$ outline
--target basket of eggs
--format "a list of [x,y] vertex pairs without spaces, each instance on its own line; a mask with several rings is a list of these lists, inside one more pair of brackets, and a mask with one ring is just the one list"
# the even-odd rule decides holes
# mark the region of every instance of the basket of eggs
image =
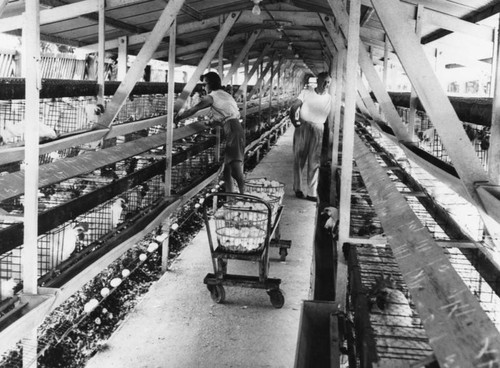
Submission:
[[275,180],[269,180],[265,178],[255,178],[253,179],[247,179],[245,182],[245,192],[251,195],[254,195],[254,193],[265,193],[271,196],[278,198],[278,204],[281,206],[285,190],[285,184]]
[[268,229],[268,210],[265,204],[252,201],[231,201],[226,203],[215,212],[215,230],[219,248],[226,251],[247,253],[259,250],[264,244]]

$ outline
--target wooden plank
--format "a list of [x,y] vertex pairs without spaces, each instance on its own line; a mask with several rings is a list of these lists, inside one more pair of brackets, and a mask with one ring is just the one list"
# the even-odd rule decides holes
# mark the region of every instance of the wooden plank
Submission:
[[23,52],[25,56],[24,71],[26,78],[26,104],[25,119],[26,123],[25,134],[26,149],[25,154],[25,179],[17,184],[18,189],[24,189],[25,196],[24,203],[24,245],[21,256],[21,262],[23,273],[23,289],[27,294],[37,294],[37,263],[38,259],[37,254],[38,203],[39,157],[39,133],[40,129],[39,118],[41,80],[40,69],[40,8],[38,2],[31,2],[26,4],[26,11],[23,23]]
[[[346,63],[347,67],[345,85],[345,104],[343,125],[342,158],[341,184],[340,195],[339,212],[344,215],[340,217],[339,226],[339,238],[338,242],[341,247],[345,243],[349,236],[350,218],[350,201],[351,195],[353,151],[354,128],[357,88],[357,64],[359,49],[359,33],[360,1],[350,1],[350,19],[347,25],[347,58]],[[335,13],[335,8],[338,4],[333,0],[329,0],[329,3]]]
[[44,295],[20,295],[21,303],[28,303],[23,311],[23,316],[2,330],[0,334],[0,354],[2,354],[9,349],[13,348],[16,342],[21,340],[28,333],[39,326],[51,308],[55,298],[53,292],[47,293],[40,292]]
[[223,85],[228,84],[232,76],[237,70],[255,42],[262,32],[262,30],[258,30],[253,32],[252,32],[244,47],[243,47],[231,66],[229,70],[222,80]]
[[[40,145],[40,154],[43,154],[72,147],[91,142],[95,142],[102,139],[105,135],[107,139],[121,136],[151,127],[165,124],[165,115],[144,120],[128,123],[112,126],[110,130],[104,129],[90,131],[86,131],[82,133],[73,135]],[[24,159],[24,147],[14,147],[0,150],[0,165],[20,161]],[[179,139],[175,137],[185,134],[185,131],[192,131],[192,134],[196,133],[200,125],[198,124],[191,125],[179,128],[174,130],[174,140]]]
[[153,30],[138,54],[134,63],[129,70],[125,78],[120,84],[111,100],[108,104],[106,110],[95,127],[97,129],[110,126],[118,114],[126,99],[132,90],[136,82],[142,77],[144,69],[156,49],[161,42],[167,32],[170,28],[185,0],[170,0],[165,7],[157,21]]
[[399,16],[400,5],[396,2],[387,2],[379,0],[372,0],[373,5],[409,78],[417,93],[421,102],[430,118],[433,122],[447,152],[465,187],[468,194],[481,207],[479,198],[475,189],[475,182],[489,182],[489,178],[482,165],[464,131],[463,126],[441,86],[420,44],[419,38],[408,25],[400,21]]
[[[53,8],[40,11],[40,24],[45,24],[58,22],[94,12],[98,12],[98,0],[83,0],[78,2],[70,4],[59,6]],[[4,18],[0,24],[0,33],[2,33],[19,29],[23,23],[23,15],[11,16],[13,17]]]
[[170,196],[171,192],[172,153],[173,143],[174,112],[174,95],[175,73],[176,44],[177,20],[175,20],[170,30],[169,41],[168,75],[168,85],[167,108],[167,122],[166,126],[167,132],[165,145],[166,157],[165,182],[165,196]]
[[480,306],[478,299],[474,296],[454,269],[447,257],[437,245],[431,235],[411,209],[404,198],[387,176],[384,169],[379,166],[375,158],[359,138],[355,136],[355,159],[372,201],[402,274],[411,294],[437,359],[441,366],[456,367],[471,366],[487,366],[500,362],[500,350],[493,348],[500,346],[500,334],[492,322]]
[[209,48],[193,73],[190,79],[186,84],[183,90],[176,100],[175,103],[175,111],[179,112],[185,103],[188,97],[198,82],[200,77],[208,66],[223,43],[229,32],[240,16],[241,12],[233,12],[228,15],[221,28],[212,42]]
[[484,41],[493,42],[493,35],[494,29],[488,26],[472,23],[450,15],[426,9],[424,14],[425,22],[438,26],[441,28],[454,32],[459,32],[469,36],[475,37]]
[[[90,152],[71,158],[44,165],[40,169],[40,177],[38,181],[38,187],[53,184],[72,177],[84,174],[111,163],[145,152],[150,149],[165,144],[166,137],[166,133],[161,133],[156,135],[140,139],[117,146],[94,152]],[[0,177],[0,201],[23,194],[24,172],[14,172]],[[206,125],[202,122],[198,122],[181,128],[175,129],[173,139],[178,140],[207,129]]]
[[494,184],[500,184],[500,36],[497,32],[494,53],[493,55],[496,62],[493,63],[494,70],[491,71],[494,76],[494,80],[491,80],[494,86],[492,106],[491,126],[490,133],[490,146],[488,152],[488,169]]

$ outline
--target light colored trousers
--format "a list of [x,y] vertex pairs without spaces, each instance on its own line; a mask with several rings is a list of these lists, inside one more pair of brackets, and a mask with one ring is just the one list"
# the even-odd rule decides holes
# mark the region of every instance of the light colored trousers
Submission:
[[[293,168],[294,174],[294,181],[293,188],[295,192],[301,191],[306,196],[316,197],[319,173],[324,124],[316,124],[308,122],[303,122],[300,126],[295,128],[293,140],[294,164]],[[307,183],[305,187],[303,181],[304,171],[306,171],[306,177]]]

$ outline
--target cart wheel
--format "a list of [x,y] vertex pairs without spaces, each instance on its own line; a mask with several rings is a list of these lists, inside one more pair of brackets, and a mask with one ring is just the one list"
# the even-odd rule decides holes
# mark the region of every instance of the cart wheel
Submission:
[[280,256],[280,261],[285,261],[286,259],[286,257],[288,253],[286,248],[280,248],[279,252]]
[[221,285],[211,285],[208,287],[211,295],[212,300],[217,303],[223,303],[225,300],[225,291],[223,286]]
[[280,289],[273,289],[268,291],[270,298],[271,303],[274,307],[278,309],[283,307],[285,300],[283,293]]

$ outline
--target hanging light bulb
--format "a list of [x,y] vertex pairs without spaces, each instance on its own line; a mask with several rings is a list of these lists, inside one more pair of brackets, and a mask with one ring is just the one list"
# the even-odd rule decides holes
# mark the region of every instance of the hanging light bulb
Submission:
[[260,15],[261,14],[261,10],[259,6],[259,4],[261,0],[253,0],[254,5],[252,9],[252,14],[256,15]]

